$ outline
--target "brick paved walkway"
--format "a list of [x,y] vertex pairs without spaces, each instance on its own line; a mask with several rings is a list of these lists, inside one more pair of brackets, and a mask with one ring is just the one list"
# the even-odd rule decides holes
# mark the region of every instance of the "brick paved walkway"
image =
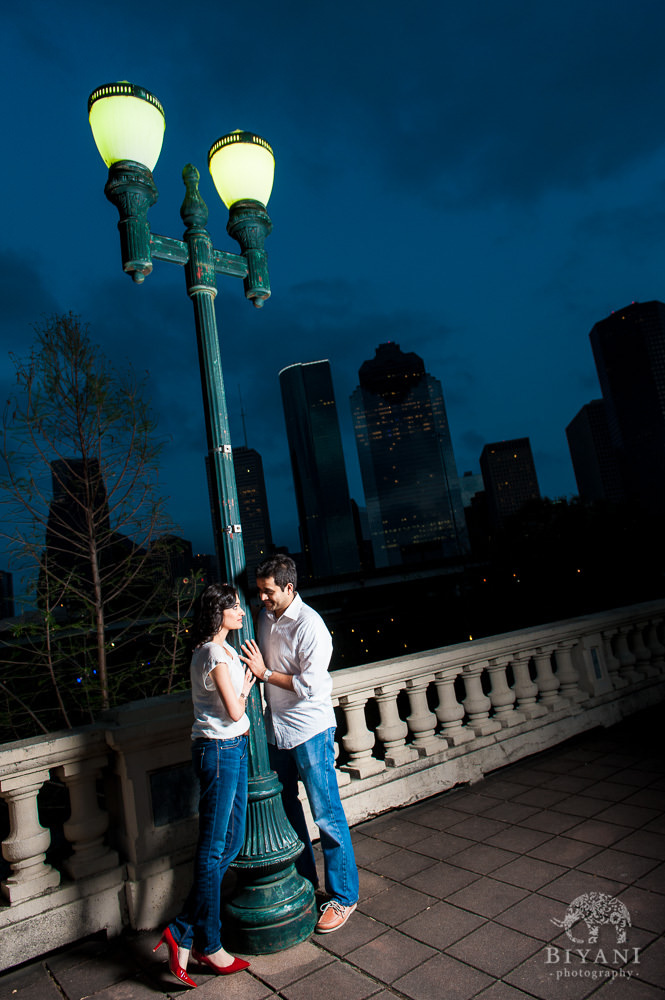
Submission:
[[[253,958],[249,971],[222,979],[189,968],[200,987],[192,997],[231,1000],[390,1000],[520,1000],[527,997],[542,1000],[655,1000],[665,995],[665,767],[660,710],[651,710],[606,731],[597,731],[497,772],[475,786],[452,791],[354,827],[353,837],[361,873],[361,899],[357,911],[342,930],[309,941],[277,955]],[[109,943],[92,939],[0,976],[0,1000],[153,1000],[185,994],[151,952],[157,935],[138,934]],[[574,898],[593,891],[624,902],[632,921],[625,943],[618,945],[615,927],[601,926],[596,944],[588,944],[589,929],[580,921],[571,930],[577,944],[552,920],[562,920]]]

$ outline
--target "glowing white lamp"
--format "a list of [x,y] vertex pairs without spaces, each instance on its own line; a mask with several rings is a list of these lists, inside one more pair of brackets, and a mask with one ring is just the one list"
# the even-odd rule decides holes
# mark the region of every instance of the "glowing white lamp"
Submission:
[[165,130],[164,111],[159,101],[150,93],[141,87],[123,81],[102,86],[93,91],[88,100],[89,121],[98,150],[107,167],[118,161],[128,160],[138,162],[153,171],[160,154]]
[[239,201],[252,200],[266,206],[272,190],[275,164],[273,152],[267,141],[250,132],[238,130],[219,138],[211,148],[208,155],[208,163],[210,172],[219,195],[228,208]]

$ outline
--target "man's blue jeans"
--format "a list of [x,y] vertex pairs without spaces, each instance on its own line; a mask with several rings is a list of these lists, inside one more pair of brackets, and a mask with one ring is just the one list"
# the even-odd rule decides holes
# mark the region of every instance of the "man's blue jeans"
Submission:
[[194,882],[180,914],[169,926],[173,937],[180,947],[189,949],[193,946],[204,955],[213,954],[222,947],[221,938],[220,901],[222,879],[229,865],[235,858],[243,845],[247,802],[247,734],[229,739],[196,739],[192,746],[193,767],[200,783],[199,818],[199,831],[194,870]]
[[314,820],[319,829],[324,862],[326,893],[344,905],[351,905],[357,902],[359,894],[359,881],[349,829],[340,798],[334,763],[334,727],[289,750],[269,744],[270,763],[282,785],[282,797],[286,815],[305,848],[295,863],[297,871],[317,886],[318,880],[313,849],[301,803],[298,797],[298,777],[303,781]]

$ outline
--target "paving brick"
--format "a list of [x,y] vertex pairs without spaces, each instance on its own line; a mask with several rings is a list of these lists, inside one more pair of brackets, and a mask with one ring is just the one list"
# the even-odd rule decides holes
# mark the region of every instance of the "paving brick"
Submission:
[[484,815],[475,817],[467,817],[459,823],[449,828],[448,833],[470,839],[474,841],[482,841],[507,829],[506,823],[494,819],[490,819]]
[[335,961],[330,965],[280,990],[280,995],[287,1000],[331,1000],[337,998],[348,1000],[363,1000],[377,993],[381,987],[373,979],[339,961]]
[[487,918],[493,917],[510,907],[527,895],[527,891],[486,876],[466,887],[446,897],[446,901],[456,906],[462,907]]
[[449,862],[480,874],[486,874],[517,858],[516,853],[485,844],[475,844],[458,852],[451,857]]
[[662,860],[665,856],[665,836],[647,831],[638,830],[630,834],[614,844],[614,849],[639,855],[644,857]]
[[[665,983],[665,941],[662,936],[657,940],[650,945],[640,952],[640,978],[655,986],[663,987]],[[630,939],[632,945],[633,939],[632,934]]]
[[605,808],[612,804],[611,800],[590,796],[586,794],[570,795],[552,805],[553,811],[564,813],[579,817],[591,817],[595,816]]
[[473,841],[464,838],[452,836],[446,832],[438,832],[427,837],[412,846],[412,849],[427,856],[440,860],[445,860],[465,848],[473,846]]
[[434,949],[392,929],[386,933],[375,938],[365,945],[347,954],[346,957],[349,962],[383,983],[391,984],[397,979],[436,954]]
[[[264,956],[255,956],[251,958],[250,975],[256,977],[277,991],[281,990],[284,986],[294,983],[308,975],[329,965],[335,959],[326,951],[319,948],[311,940],[299,944],[292,948]],[[237,978],[237,976],[223,977],[225,984]]]
[[514,853],[525,853],[542,844],[552,839],[551,835],[542,831],[530,830],[515,826],[510,826],[505,830],[487,839],[487,844],[509,850]]
[[341,957],[363,945],[388,930],[388,925],[374,918],[368,916],[357,910],[343,927],[333,933],[322,935],[316,935],[315,942],[317,946]]
[[630,913],[633,926],[661,933],[665,931],[665,896],[656,892],[652,892],[632,886],[619,894],[619,898],[627,907]]
[[494,807],[486,811],[483,815],[489,819],[493,819],[512,824],[518,824],[522,820],[538,811],[537,807],[520,804],[510,801],[503,801]]
[[543,942],[553,941],[560,933],[560,928],[551,922],[553,918],[559,919],[563,908],[559,901],[534,893],[529,893],[524,898],[495,916],[495,922],[508,926],[518,931],[522,931]]
[[359,903],[359,909],[367,915],[371,916],[392,927],[397,926],[410,917],[423,910],[435,901],[433,897],[399,884],[393,883],[387,891]]
[[665,816],[660,816],[658,809],[652,808],[640,807],[623,803],[615,803],[596,815],[597,820],[625,826],[635,830],[646,826],[657,819],[662,819],[664,828],[660,831],[657,829],[652,832],[665,832]]
[[521,825],[527,828],[549,833],[553,835],[560,834],[575,826],[579,822],[578,818],[572,815],[551,810],[541,810],[521,820]]
[[444,902],[440,902],[402,923],[399,928],[401,932],[435,948],[442,950],[483,924],[486,920],[482,917],[460,908]]
[[627,884],[632,883],[656,867],[655,859],[642,857],[613,849],[605,850],[578,866],[580,870],[607,877],[611,877]]
[[444,830],[465,818],[468,814],[459,810],[448,807],[442,804],[443,797],[440,798],[439,804],[433,805],[429,802],[424,806],[410,807],[406,812],[409,819],[413,822],[425,827],[435,830]]
[[[542,1000],[582,1000],[592,994],[600,985],[600,970],[593,968],[588,969],[588,977],[579,975],[581,969],[562,965],[561,960],[555,964],[547,964],[545,948],[536,953],[515,969],[505,975],[504,981]],[[623,1000],[623,994],[617,994],[614,1000]]]
[[617,842],[625,836],[625,828],[615,824],[589,819],[574,826],[566,831],[567,837],[602,847],[606,847]]
[[562,836],[553,838],[529,850],[529,856],[537,859],[554,863],[561,866],[572,868],[600,851],[597,845]]
[[445,862],[438,862],[412,876],[403,880],[405,885],[441,899],[445,898],[456,891],[476,881],[477,873],[466,870]]
[[527,889],[536,890],[565,873],[565,867],[536,859],[525,855],[495,870],[493,874],[495,878]]
[[448,1000],[473,1000],[484,987],[490,985],[492,981],[490,977],[446,955],[437,955],[394,983],[394,988],[413,1000]]
[[43,963],[36,963],[17,970],[8,972],[0,976],[0,1000],[62,1000],[62,995],[48,971]]
[[446,953],[496,978],[503,978],[505,974],[542,948],[542,942],[505,926],[492,922],[488,922],[461,940],[446,949]]
[[430,857],[403,849],[365,864],[365,867],[375,873],[394,879],[404,880],[408,877],[432,866],[434,862]]

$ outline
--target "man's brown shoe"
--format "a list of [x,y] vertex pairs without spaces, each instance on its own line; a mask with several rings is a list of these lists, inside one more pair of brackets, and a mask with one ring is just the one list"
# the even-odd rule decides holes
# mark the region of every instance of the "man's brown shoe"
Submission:
[[333,899],[322,906],[320,916],[315,928],[315,931],[319,933],[330,933],[342,927],[356,908],[356,903],[346,906]]

